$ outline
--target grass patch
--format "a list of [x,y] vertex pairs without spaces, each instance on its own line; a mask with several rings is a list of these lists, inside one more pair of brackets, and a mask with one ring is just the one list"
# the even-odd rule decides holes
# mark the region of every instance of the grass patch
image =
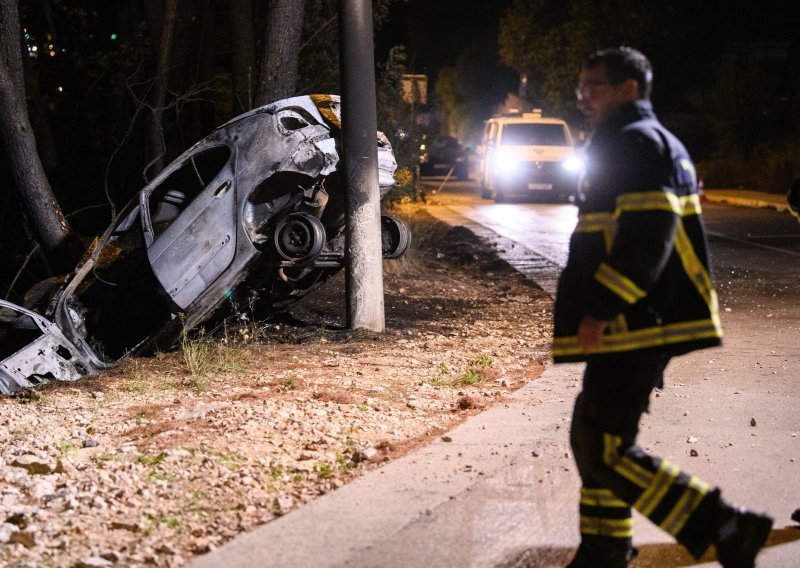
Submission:
[[350,471],[352,465],[350,460],[346,456],[346,455],[339,450],[336,450],[336,455],[335,459],[338,468],[341,473],[346,474]]
[[470,361],[465,371],[461,376],[459,380],[461,385],[467,386],[483,382],[487,379],[486,374],[487,369],[491,366],[492,362],[491,358],[487,355],[484,354],[477,358]]
[[146,454],[142,454],[137,457],[136,462],[145,465],[150,466],[154,466],[159,464],[165,461],[167,454],[163,452],[153,456]]
[[64,456],[72,450],[78,447],[73,444],[63,440],[61,440],[55,444],[56,449]]
[[428,384],[435,388],[452,388],[457,386],[450,376],[450,370],[445,363],[440,363],[437,376],[429,380]]
[[297,376],[293,374],[290,374],[280,379],[279,386],[284,390],[296,390],[299,385],[299,380]]
[[148,476],[149,481],[173,481],[176,479],[174,475],[153,471]]
[[208,371],[211,365],[211,344],[205,337],[202,329],[198,332],[196,336],[190,336],[185,326],[181,336],[181,348],[184,362],[191,376],[195,378],[203,377]]
[[244,371],[245,367],[241,362],[243,350],[242,346],[225,342],[221,342],[216,345],[217,363],[221,371],[235,373]]
[[145,377],[140,364],[138,361],[133,361],[128,367],[128,371],[121,385],[122,390],[126,392],[133,393],[143,394],[148,391],[149,383]]

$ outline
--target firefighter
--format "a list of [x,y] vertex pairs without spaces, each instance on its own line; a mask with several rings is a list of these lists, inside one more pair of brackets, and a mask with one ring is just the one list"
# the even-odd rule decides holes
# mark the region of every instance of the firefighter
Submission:
[[649,101],[653,72],[646,56],[628,47],[599,51],[584,61],[577,90],[578,106],[594,129],[585,149],[586,169],[579,186],[579,220],[570,242],[569,259],[559,281],[555,307],[554,362],[586,361],[582,390],[575,403],[570,440],[582,483],[579,508],[581,543],[569,567],[625,567],[634,554],[632,507],[673,536],[697,559],[714,543],[719,561],[726,567],[751,567],[771,530],[772,518],[730,506],[715,489],[665,459],[648,454],[636,444],[639,420],[648,407],[652,390],[663,385],[663,374],[672,356],[720,345],[722,336],[716,292],[712,282],[694,165],[682,143],[659,123]]

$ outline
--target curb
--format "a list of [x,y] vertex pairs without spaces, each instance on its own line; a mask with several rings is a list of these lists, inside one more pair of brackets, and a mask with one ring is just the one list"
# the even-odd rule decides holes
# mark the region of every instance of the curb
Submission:
[[708,202],[719,203],[723,203],[736,206],[752,208],[769,208],[774,209],[780,212],[788,212],[789,208],[788,204],[784,196],[779,194],[770,194],[745,190],[705,190],[703,194],[703,200]]

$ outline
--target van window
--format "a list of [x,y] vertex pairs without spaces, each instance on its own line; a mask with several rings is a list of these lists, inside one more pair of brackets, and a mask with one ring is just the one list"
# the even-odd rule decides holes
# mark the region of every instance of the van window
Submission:
[[514,123],[505,125],[502,132],[500,145],[528,145],[563,146],[568,144],[563,124],[535,123]]
[[487,136],[487,142],[492,143],[495,139],[498,126],[497,123],[493,122],[487,126],[488,135]]

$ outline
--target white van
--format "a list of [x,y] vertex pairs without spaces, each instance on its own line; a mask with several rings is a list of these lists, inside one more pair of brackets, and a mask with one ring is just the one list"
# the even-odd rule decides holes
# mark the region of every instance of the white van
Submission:
[[484,198],[502,202],[511,197],[544,198],[574,201],[582,163],[569,128],[565,121],[557,118],[543,118],[539,109],[531,113],[518,113],[494,117],[486,121],[481,145],[477,150],[479,157],[478,177]]

